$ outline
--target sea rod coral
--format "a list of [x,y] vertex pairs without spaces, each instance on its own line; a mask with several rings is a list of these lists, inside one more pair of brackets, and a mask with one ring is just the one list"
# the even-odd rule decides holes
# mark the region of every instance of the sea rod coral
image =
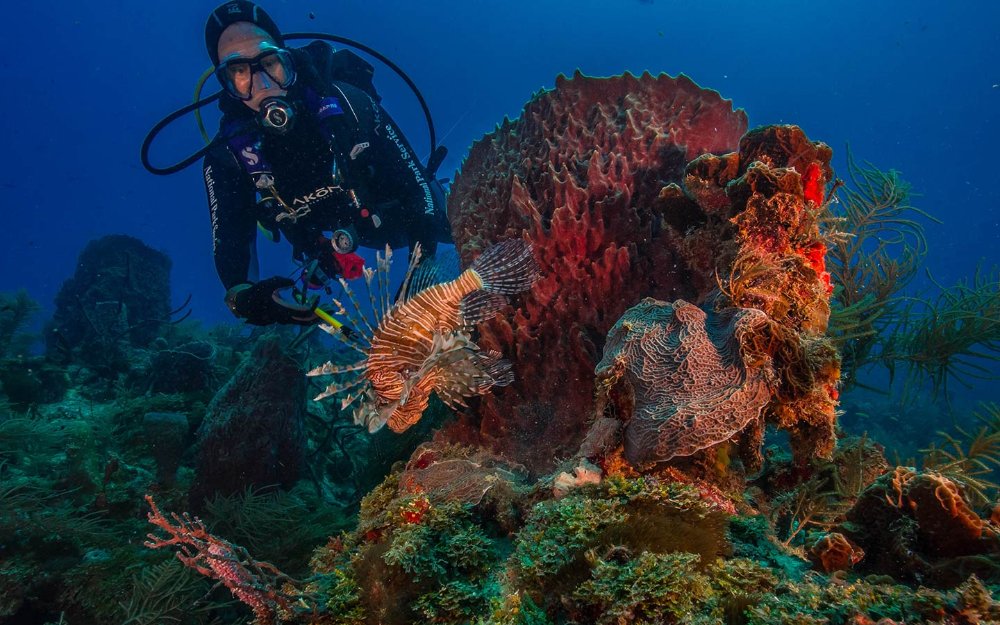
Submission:
[[275,622],[280,611],[291,612],[293,605],[300,597],[290,579],[268,563],[254,560],[241,548],[209,532],[199,518],[173,513],[169,519],[160,511],[152,497],[147,494],[146,499],[151,509],[147,516],[151,523],[167,534],[166,538],[149,533],[145,546],[154,549],[178,546],[177,557],[183,564],[212,579],[217,580],[228,588],[234,596],[252,609],[258,625],[268,625]]

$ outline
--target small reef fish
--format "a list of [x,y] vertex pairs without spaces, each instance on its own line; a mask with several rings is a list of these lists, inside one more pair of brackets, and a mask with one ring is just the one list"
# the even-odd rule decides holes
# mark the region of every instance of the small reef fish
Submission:
[[351,311],[335,300],[334,304],[359,332],[347,334],[329,325],[320,326],[364,358],[351,364],[327,363],[308,372],[309,376],[344,374],[344,378],[328,386],[315,400],[341,395],[341,409],[353,406],[354,421],[374,433],[386,425],[394,432],[401,433],[419,421],[434,391],[449,407],[465,406],[464,398],[485,394],[492,388],[512,383],[511,365],[497,351],[481,350],[470,338],[474,325],[497,314],[508,303],[505,296],[529,290],[540,274],[529,243],[515,238],[489,247],[454,280],[439,283],[431,263],[420,265],[420,247],[415,248],[399,297],[390,305],[388,273],[392,254],[391,248],[377,255],[377,271],[366,267],[364,276],[376,325],[371,326],[347,281],[340,281],[353,306]]

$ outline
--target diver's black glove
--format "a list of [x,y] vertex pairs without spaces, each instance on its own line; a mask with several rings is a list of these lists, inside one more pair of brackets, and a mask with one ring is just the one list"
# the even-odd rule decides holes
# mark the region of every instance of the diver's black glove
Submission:
[[235,286],[227,292],[226,301],[231,311],[251,325],[267,325],[275,323],[306,325],[314,323],[317,319],[312,311],[316,305],[305,304],[301,305],[282,298],[279,291],[293,287],[296,283],[290,279],[282,277],[273,277],[253,284],[246,283]]

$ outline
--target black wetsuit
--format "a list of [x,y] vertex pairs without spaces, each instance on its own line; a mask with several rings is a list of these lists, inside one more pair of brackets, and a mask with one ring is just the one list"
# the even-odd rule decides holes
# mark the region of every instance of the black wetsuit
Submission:
[[[259,139],[258,147],[270,164],[275,188],[285,206],[275,201],[259,203],[254,178],[229,144],[222,142],[204,158],[203,173],[211,215],[214,259],[219,276],[226,289],[249,282],[258,221],[265,229],[280,232],[292,245],[294,258],[319,260],[321,268],[331,277],[338,273],[327,235],[333,230],[354,226],[361,247],[410,247],[419,242],[428,255],[433,255],[437,242],[450,240],[442,190],[429,176],[398,127],[379,104],[373,88],[319,78],[317,55],[330,54],[330,49],[316,44],[294,50],[298,75],[287,96],[296,104],[295,125],[285,136],[259,131],[251,110],[233,99],[223,103],[223,132],[242,121]],[[328,99],[333,97],[342,111],[335,117],[334,133],[304,104],[308,88]],[[308,204],[308,212],[294,220],[282,215],[301,210]],[[356,202],[345,192],[349,189],[355,191]],[[335,165],[341,176],[332,175]]]

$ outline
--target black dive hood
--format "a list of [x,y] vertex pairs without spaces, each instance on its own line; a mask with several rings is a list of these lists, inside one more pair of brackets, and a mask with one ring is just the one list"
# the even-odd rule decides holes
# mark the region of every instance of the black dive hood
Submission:
[[[149,149],[156,136],[168,125],[179,118],[219,99],[223,94],[223,89],[205,98],[198,99],[205,81],[213,74],[211,70],[203,75],[199,81],[194,102],[171,113],[155,124],[146,136],[141,146],[140,157],[143,165],[150,173],[158,175],[168,175],[181,171],[200,159],[219,143],[225,141],[226,137],[218,137],[190,156],[173,165],[165,167],[154,166],[149,159]],[[349,46],[365,52],[385,64],[404,80],[416,97],[422,109],[429,130],[430,146],[430,156],[426,165],[427,173],[432,176],[445,157],[446,151],[443,147],[439,149],[436,143],[436,134],[431,114],[426,102],[418,88],[405,72],[389,59],[372,48],[348,38],[317,32],[283,34],[284,40],[301,39],[323,40]],[[203,134],[207,135],[199,119],[199,126]]]

